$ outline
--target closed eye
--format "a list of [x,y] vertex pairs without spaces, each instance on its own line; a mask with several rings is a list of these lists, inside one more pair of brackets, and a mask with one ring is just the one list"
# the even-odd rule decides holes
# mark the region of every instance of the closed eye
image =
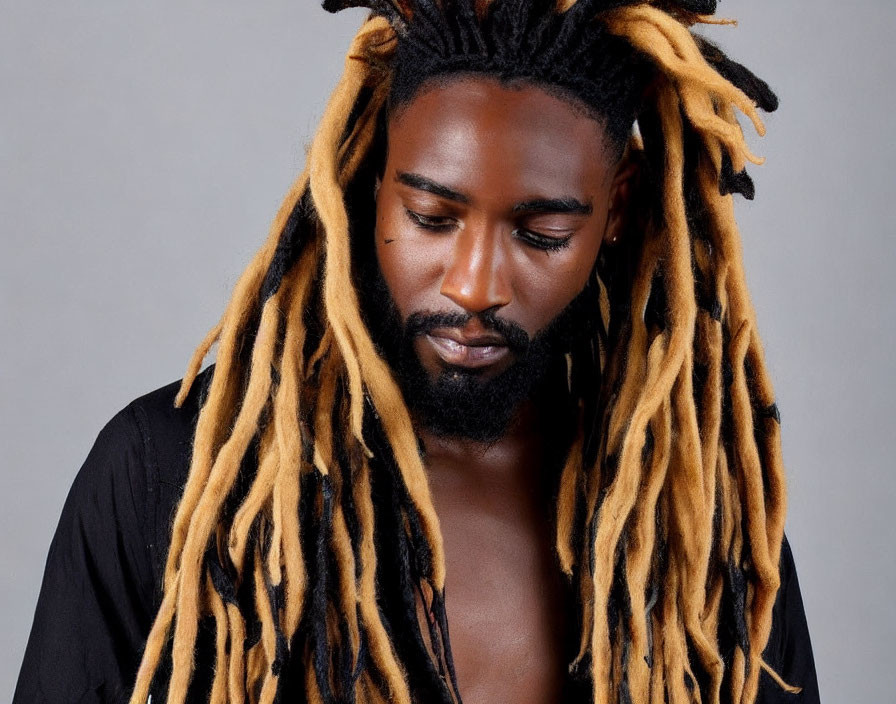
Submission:
[[453,218],[442,216],[431,216],[416,212],[405,207],[405,212],[411,222],[417,226],[426,230],[439,232],[446,231],[454,227],[457,224]]
[[571,234],[560,237],[549,236],[530,230],[523,228],[519,228],[513,231],[514,236],[530,246],[548,252],[560,250],[569,246],[572,238]]

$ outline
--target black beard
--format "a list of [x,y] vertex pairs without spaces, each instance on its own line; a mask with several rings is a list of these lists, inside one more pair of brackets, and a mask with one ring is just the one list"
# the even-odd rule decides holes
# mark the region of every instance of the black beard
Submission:
[[[595,292],[587,287],[542,330],[532,338],[519,326],[488,311],[480,314],[414,312],[404,323],[377,266],[377,272],[370,272],[363,300],[368,304],[365,317],[378,347],[392,368],[407,404],[417,422],[436,435],[462,438],[485,443],[494,442],[505,434],[516,412],[524,401],[541,396],[546,379],[565,382],[566,368],[564,356],[580,340],[594,336],[597,328],[599,309]],[[484,377],[479,370],[449,365],[433,380],[421,363],[414,347],[416,338],[440,327],[460,327],[476,316],[485,328],[504,336],[515,360],[506,370],[491,378]],[[562,373],[555,376],[549,371],[562,368]]]

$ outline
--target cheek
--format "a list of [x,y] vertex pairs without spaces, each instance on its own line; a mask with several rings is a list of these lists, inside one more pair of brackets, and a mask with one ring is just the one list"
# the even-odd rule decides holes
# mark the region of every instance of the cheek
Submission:
[[568,248],[547,254],[543,252],[518,252],[515,265],[515,310],[519,315],[518,320],[530,334],[539,332],[567,307],[584,288],[593,269],[600,246],[601,238],[596,234],[579,232]]
[[378,205],[375,235],[375,250],[380,270],[401,316],[406,319],[412,312],[428,307],[435,307],[426,299],[429,291],[438,287],[440,253],[434,250],[433,243],[414,229],[400,208],[387,208]]

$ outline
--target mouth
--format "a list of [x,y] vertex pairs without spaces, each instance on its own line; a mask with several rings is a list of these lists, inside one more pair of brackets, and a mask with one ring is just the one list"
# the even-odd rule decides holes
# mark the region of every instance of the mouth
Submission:
[[448,365],[472,369],[487,367],[497,363],[509,354],[509,347],[503,339],[497,336],[488,335],[466,338],[452,331],[435,330],[423,336],[439,357]]

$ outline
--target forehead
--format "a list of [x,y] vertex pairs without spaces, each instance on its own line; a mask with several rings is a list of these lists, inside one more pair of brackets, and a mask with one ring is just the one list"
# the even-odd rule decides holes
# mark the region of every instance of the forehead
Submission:
[[517,195],[550,196],[600,189],[607,181],[612,167],[603,127],[584,107],[530,83],[508,85],[487,77],[462,77],[429,84],[394,112],[389,121],[388,138],[388,162],[398,170],[417,172],[450,186],[474,188],[478,186],[511,191]]

